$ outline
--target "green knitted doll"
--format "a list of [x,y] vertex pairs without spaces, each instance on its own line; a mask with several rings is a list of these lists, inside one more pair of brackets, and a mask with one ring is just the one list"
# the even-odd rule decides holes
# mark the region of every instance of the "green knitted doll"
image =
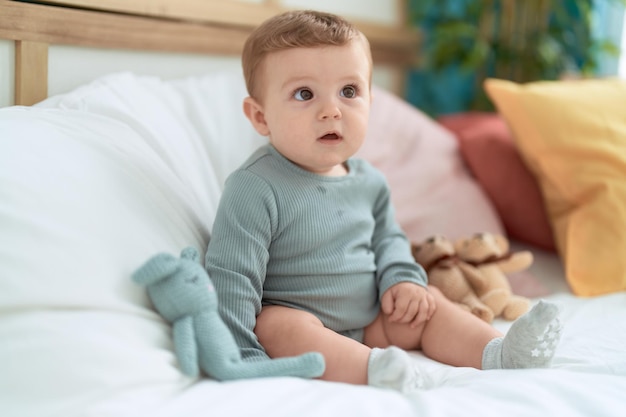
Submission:
[[325,366],[323,356],[319,353],[309,353],[295,357],[246,362],[242,360],[237,343],[218,313],[218,298],[209,276],[199,262],[199,254],[195,248],[189,247],[182,251],[180,259],[165,253],[154,255],[131,276],[136,283],[147,286],[148,293],[156,309],[168,322],[172,323],[175,351],[182,370],[188,376],[197,376],[201,368],[207,375],[218,380],[228,380],[259,377],[282,376],[293,376],[309,378],[322,376]]

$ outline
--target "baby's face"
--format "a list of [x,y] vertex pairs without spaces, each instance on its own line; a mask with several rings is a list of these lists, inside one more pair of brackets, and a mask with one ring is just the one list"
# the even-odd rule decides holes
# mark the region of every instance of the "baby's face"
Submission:
[[334,46],[311,48],[297,48],[276,52],[268,55],[263,63],[261,77],[262,84],[260,105],[267,131],[262,133],[269,135],[270,141],[281,154],[304,169],[322,175],[343,175],[346,171],[343,163],[359,149],[365,139],[370,107],[370,62],[361,40],[356,40],[344,46]]

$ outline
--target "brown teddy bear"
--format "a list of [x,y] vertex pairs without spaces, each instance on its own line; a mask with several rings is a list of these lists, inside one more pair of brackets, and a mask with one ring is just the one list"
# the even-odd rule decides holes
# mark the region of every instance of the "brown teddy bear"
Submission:
[[479,233],[469,238],[460,239],[453,244],[458,257],[464,262],[459,265],[481,301],[493,311],[495,317],[501,317],[507,320],[514,320],[529,310],[529,303],[527,298],[513,294],[506,274],[523,270],[530,266],[533,261],[533,256],[531,252],[525,251],[510,253],[508,240],[504,236],[487,233]]
[[468,282],[462,269],[459,264],[464,263],[457,258],[453,243],[444,236],[436,235],[419,244],[412,244],[412,254],[416,261],[426,270],[430,284],[438,288],[449,299],[486,322],[490,323],[494,317],[492,310],[480,300]]

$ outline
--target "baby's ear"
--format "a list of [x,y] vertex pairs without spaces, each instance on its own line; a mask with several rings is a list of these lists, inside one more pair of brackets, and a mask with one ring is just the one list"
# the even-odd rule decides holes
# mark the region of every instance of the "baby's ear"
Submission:
[[243,102],[243,109],[244,113],[249,120],[252,124],[256,131],[263,136],[269,136],[270,131],[265,119],[264,112],[263,108],[259,102],[251,97],[246,97]]

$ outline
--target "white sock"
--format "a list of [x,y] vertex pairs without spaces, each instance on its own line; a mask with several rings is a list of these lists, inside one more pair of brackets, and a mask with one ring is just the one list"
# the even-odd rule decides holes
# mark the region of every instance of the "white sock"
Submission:
[[558,317],[558,307],[554,304],[542,300],[527,313],[516,320],[504,337],[494,339],[487,344],[483,352],[482,369],[540,368],[549,366],[554,355],[555,349],[560,339],[561,327]]
[[419,370],[416,363],[412,361],[408,353],[401,349],[393,346],[384,349],[373,348],[370,354],[368,365],[368,385],[376,387],[393,389],[403,393],[407,393],[420,388],[426,388],[426,381],[423,374]]

